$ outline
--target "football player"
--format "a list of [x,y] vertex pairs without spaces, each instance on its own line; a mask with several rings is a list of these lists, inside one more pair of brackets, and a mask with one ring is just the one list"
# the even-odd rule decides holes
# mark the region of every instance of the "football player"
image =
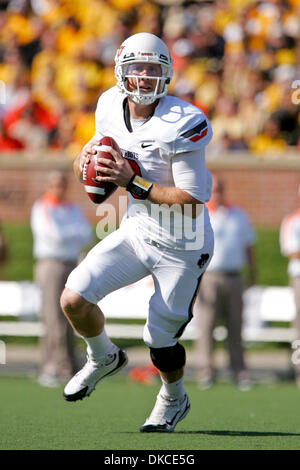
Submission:
[[115,71],[117,85],[100,95],[95,115],[96,131],[94,138],[84,148],[74,163],[75,174],[82,181],[83,165],[97,153],[92,147],[104,136],[113,137],[121,148],[122,155],[111,148],[112,161],[98,157],[98,163],[102,163],[100,181],[112,182],[127,189],[129,197],[128,209],[119,228],[97,244],[69,277],[61,299],[62,308],[73,327],[84,339],[87,345],[87,363],[64,388],[64,398],[69,401],[75,401],[90,395],[100,380],[119,371],[127,362],[127,354],[109,340],[104,327],[104,316],[97,304],[107,294],[151,274],[153,278],[155,290],[149,304],[149,310],[143,336],[145,344],[149,347],[152,361],[159,371],[162,383],[154,408],[139,431],[146,432],[171,432],[190,410],[190,404],[184,384],[185,349],[178,341],[191,317],[193,305],[201,277],[211,258],[213,249],[213,235],[205,203],[210,197],[211,176],[205,167],[205,148],[212,136],[210,123],[200,109],[175,97],[167,95],[168,85],[172,76],[172,60],[168,49],[161,39],[149,33],[138,33],[125,40],[117,52],[115,59]]

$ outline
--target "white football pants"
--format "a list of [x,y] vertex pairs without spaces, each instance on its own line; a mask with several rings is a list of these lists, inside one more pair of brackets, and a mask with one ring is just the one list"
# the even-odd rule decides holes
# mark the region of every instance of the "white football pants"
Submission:
[[150,347],[159,348],[172,346],[176,344],[186,325],[192,318],[192,310],[196,296],[201,276],[208,265],[213,251],[213,232],[209,229],[205,235],[204,245],[201,250],[179,251],[155,245],[149,241],[145,241],[129,218],[122,223],[120,228],[101,241],[90,251],[86,257],[72,272],[67,280],[66,287],[78,294],[91,303],[96,304],[109,293],[135,282],[151,274],[153,278],[155,291],[149,302],[148,316],[143,335],[144,342]]

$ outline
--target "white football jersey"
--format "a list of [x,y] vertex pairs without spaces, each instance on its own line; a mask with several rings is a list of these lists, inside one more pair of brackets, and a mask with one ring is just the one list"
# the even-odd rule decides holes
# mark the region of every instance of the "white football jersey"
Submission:
[[[185,190],[199,201],[204,202],[210,198],[211,177],[205,167],[205,158],[204,149],[211,139],[212,133],[209,121],[200,109],[176,97],[168,96],[162,97],[155,109],[153,116],[142,125],[132,130],[129,116],[126,112],[124,104],[126,98],[116,86],[101,94],[98,102],[96,112],[96,138],[107,136],[113,137],[119,145],[124,157],[135,162],[137,166],[136,171],[145,179],[163,186],[175,186]],[[148,200],[134,199],[130,193],[127,215],[136,217],[138,227],[145,237],[155,241],[161,245],[177,249],[199,249],[199,245],[193,248],[192,238],[196,233],[204,232],[209,219],[206,207],[199,205],[203,210],[197,220],[190,218],[188,213],[183,217],[178,211],[155,205]],[[182,227],[186,220],[186,228]]]

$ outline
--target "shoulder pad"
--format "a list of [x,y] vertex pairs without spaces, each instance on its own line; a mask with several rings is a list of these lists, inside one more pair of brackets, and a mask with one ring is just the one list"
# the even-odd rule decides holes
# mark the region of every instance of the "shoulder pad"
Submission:
[[119,89],[115,86],[102,93],[99,98],[98,101],[95,114],[96,130],[102,134],[105,133],[105,129],[107,124],[107,120],[111,120],[111,113],[114,107],[115,103],[119,100],[121,101],[124,97],[119,91]]
[[208,144],[212,136],[212,132],[210,124],[208,120],[201,109],[188,102],[171,95],[167,95],[161,99],[155,115],[157,122],[155,123],[157,131],[157,135],[161,141],[171,144],[173,154],[187,152],[202,149]]
[[203,149],[210,141],[212,137],[212,131],[210,123],[203,113],[196,114],[192,115],[186,121],[178,133],[175,145],[175,149],[176,153],[193,151]]

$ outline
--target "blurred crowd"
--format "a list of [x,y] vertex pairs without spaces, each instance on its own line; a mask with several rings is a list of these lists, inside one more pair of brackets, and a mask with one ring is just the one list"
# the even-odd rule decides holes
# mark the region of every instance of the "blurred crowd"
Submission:
[[[97,100],[101,92],[115,84],[114,69],[114,55],[121,42],[131,34],[142,31],[151,32],[161,37],[169,47],[174,60],[174,76],[169,89],[170,93],[192,102],[201,108],[211,120],[214,132],[209,152],[216,157],[222,156],[224,151],[249,150],[258,157],[271,156],[285,156],[289,150],[299,151],[300,147],[300,56],[300,0],[227,0],[182,2],[126,0],[0,0],[0,148],[2,152],[25,150],[34,156],[47,149],[63,151],[71,160],[94,133],[94,114]],[[294,87],[298,78],[298,91]]]

